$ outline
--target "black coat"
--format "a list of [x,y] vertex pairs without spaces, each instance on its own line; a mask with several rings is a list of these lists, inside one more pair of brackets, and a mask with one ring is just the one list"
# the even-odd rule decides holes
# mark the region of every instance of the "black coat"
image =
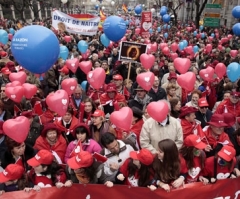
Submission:
[[[198,111],[194,114],[196,115],[196,119],[200,121],[201,123],[201,127],[203,128],[207,125],[205,120],[204,119],[204,115],[199,111]],[[207,122],[209,122],[213,114],[210,110],[207,110],[206,114],[206,118]]]
[[148,95],[152,98],[152,101],[157,101],[162,99],[166,99],[166,92],[163,88],[159,87],[158,88],[157,92],[156,92],[151,88],[149,92],[148,91]]

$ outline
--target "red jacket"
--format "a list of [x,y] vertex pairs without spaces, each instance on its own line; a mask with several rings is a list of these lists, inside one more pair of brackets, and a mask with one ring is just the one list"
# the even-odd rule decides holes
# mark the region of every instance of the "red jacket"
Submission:
[[234,117],[239,117],[240,115],[240,102],[236,103],[238,104],[234,104],[229,100],[231,99],[228,99],[224,100],[224,101],[220,103],[215,112],[217,114],[228,113],[232,113],[232,114],[236,116]]
[[191,123],[185,119],[181,119],[181,124],[183,131],[183,136],[184,140],[188,135],[194,134],[197,135],[201,138],[205,136],[204,135],[203,131],[201,127],[201,124],[199,122]]
[[45,124],[50,123],[54,121],[54,113],[51,112],[53,111],[47,110],[43,113],[43,114],[39,116],[40,124],[44,125]]
[[72,116],[72,119],[71,124],[68,130],[64,125],[63,126],[62,119],[60,120],[55,120],[54,122],[56,125],[60,130],[62,132],[68,133],[69,131],[75,138],[75,134],[74,136],[73,131],[75,127],[78,123],[78,119],[74,116]]
[[66,140],[64,139],[62,135],[58,135],[57,141],[54,146],[53,144],[52,146],[47,142],[46,137],[40,136],[37,139],[33,148],[39,150],[44,149],[48,150],[52,152],[54,151],[58,155],[62,162],[64,162],[64,157],[66,152],[67,146]]

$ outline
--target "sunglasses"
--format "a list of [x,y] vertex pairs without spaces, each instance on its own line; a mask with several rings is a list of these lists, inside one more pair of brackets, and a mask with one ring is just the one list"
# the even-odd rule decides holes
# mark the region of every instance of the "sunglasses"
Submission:
[[205,109],[203,108],[207,109],[209,107],[205,106],[204,107],[200,107],[201,109]]

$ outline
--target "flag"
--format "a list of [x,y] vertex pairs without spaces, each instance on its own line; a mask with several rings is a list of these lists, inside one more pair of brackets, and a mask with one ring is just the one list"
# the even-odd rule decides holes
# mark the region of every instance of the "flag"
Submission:
[[106,18],[106,16],[102,9],[100,9],[100,18],[101,20],[105,20]]
[[127,13],[128,10],[126,5],[124,4],[123,3],[122,8],[125,13]]

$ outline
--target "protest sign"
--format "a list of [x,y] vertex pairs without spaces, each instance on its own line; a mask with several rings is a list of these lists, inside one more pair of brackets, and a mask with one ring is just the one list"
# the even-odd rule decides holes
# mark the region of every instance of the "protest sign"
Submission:
[[141,27],[140,31],[141,29],[140,33],[142,36],[143,37],[148,37],[150,33],[149,32],[149,31],[152,27],[152,12],[150,11],[146,11],[148,12],[142,12],[141,23]]

